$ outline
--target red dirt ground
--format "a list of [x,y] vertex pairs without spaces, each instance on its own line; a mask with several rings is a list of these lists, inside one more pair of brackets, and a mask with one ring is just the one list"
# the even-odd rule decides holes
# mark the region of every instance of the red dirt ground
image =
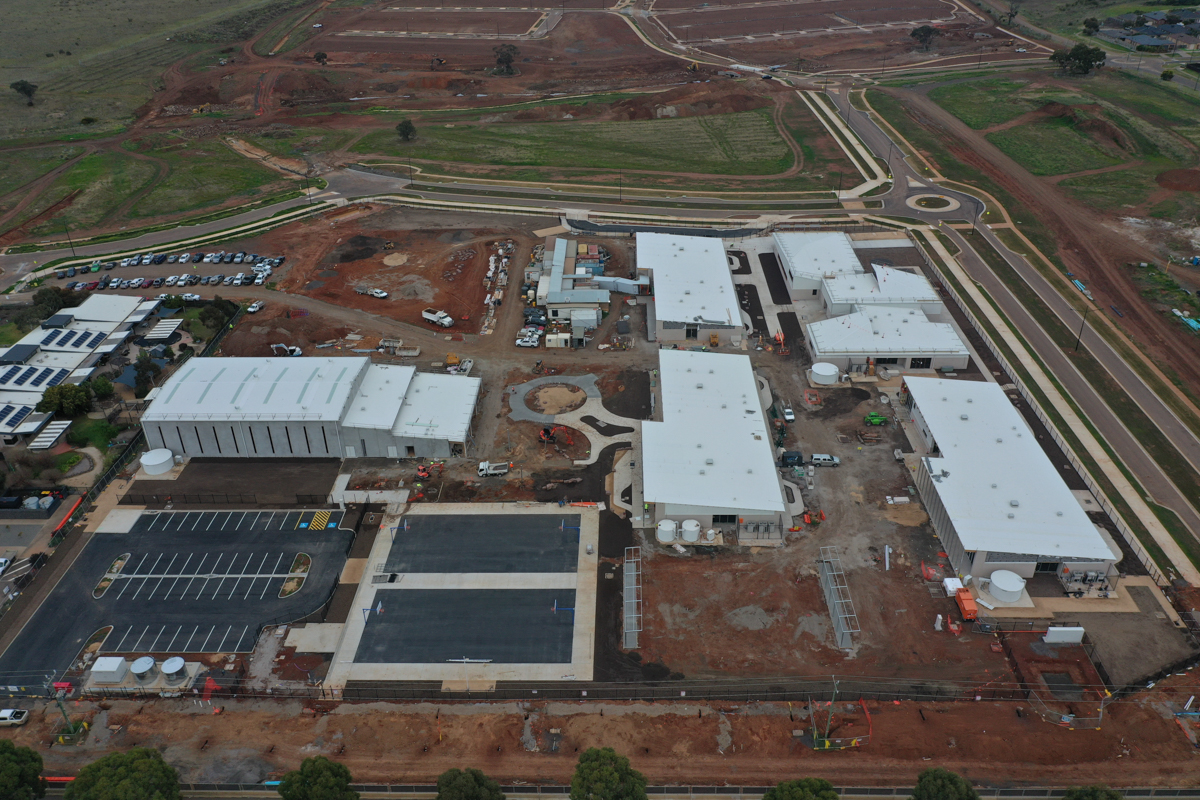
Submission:
[[693,41],[703,38],[756,35],[807,30],[819,30],[906,21],[950,18],[956,9],[953,5],[937,0],[914,0],[903,7],[881,8],[871,0],[842,0],[841,2],[727,7],[704,10],[682,11],[656,15],[655,20],[668,27],[678,38]]
[[506,12],[502,13],[406,11],[402,13],[391,13],[385,12],[369,14],[355,19],[355,30],[362,32],[387,31],[421,33],[437,33],[487,35],[523,34],[532,28],[542,16],[539,12]]
[[1200,192],[1200,170],[1192,169],[1173,169],[1158,174],[1155,179],[1159,186],[1176,191]]

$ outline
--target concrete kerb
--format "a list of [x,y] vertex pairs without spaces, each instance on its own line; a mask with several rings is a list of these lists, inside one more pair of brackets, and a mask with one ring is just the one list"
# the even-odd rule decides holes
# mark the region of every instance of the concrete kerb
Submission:
[[[543,425],[565,425],[575,428],[588,436],[591,446],[588,458],[572,462],[577,466],[586,466],[596,463],[602,450],[612,444],[626,442],[633,445],[640,434],[640,421],[615,415],[603,407],[602,398],[595,375],[588,374],[581,376],[543,376],[508,388],[510,409],[509,418],[515,421],[528,421]],[[531,410],[524,401],[527,394],[539,386],[565,384],[575,386],[584,391],[587,398],[583,406],[572,411],[556,415],[548,415]],[[581,419],[585,416],[590,416],[605,424],[634,428],[631,433],[606,436]]]
[[[832,112],[819,97],[820,93],[810,90],[796,92],[836,141],[859,171],[865,182],[855,187],[838,193],[839,198],[856,198],[892,181],[879,166],[874,156],[849,126],[845,124],[834,108]],[[843,139],[854,148],[853,154],[847,147]],[[840,133],[840,137],[835,133],[834,128]]]

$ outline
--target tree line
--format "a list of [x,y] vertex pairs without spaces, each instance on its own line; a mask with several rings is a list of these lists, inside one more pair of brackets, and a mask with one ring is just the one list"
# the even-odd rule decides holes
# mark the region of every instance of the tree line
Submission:
[[[109,754],[82,768],[65,790],[65,800],[181,800],[178,771],[166,762],[159,751],[149,748],[134,748],[128,751]],[[647,779],[631,765],[630,759],[607,748],[591,748],[581,754],[570,785],[569,800],[647,800]],[[351,788],[352,777],[348,767],[323,756],[306,758],[297,770],[285,773],[277,789],[282,800],[360,800],[360,794]],[[31,748],[15,746],[11,740],[0,740],[0,797],[10,800],[38,800],[46,795],[47,782],[41,777],[43,758]],[[452,768],[437,778],[437,800],[506,800],[500,784],[476,768]],[[939,767],[922,771],[911,793],[912,800],[979,800],[979,794],[964,777]],[[784,781],[766,791],[762,800],[838,800],[837,791],[828,780],[811,777]],[[1123,800],[1121,793],[1100,785],[1067,789],[1061,800]]]

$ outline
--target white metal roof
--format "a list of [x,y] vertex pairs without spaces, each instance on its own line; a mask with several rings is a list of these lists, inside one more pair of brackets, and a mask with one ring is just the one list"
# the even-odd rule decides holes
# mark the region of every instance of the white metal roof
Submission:
[[774,232],[773,236],[776,251],[793,278],[800,277],[818,279],[824,276],[846,273],[860,273],[864,271],[847,234],[839,232]]
[[342,421],[345,426],[388,430],[392,428],[416,370],[411,366],[387,365],[372,365],[367,368],[362,381]]
[[942,302],[937,292],[924,276],[888,267],[876,267],[874,276],[868,273],[839,275],[823,280],[823,292],[831,304],[927,303]]
[[143,338],[149,341],[166,340],[182,325],[184,320],[180,319],[166,319],[158,322]]
[[392,429],[394,435],[402,437],[437,439],[465,443],[481,385],[481,379],[474,377],[436,373],[418,373],[413,376]]
[[741,327],[742,318],[726,253],[721,239],[645,232],[638,232],[636,239],[638,268],[652,270],[656,318],[661,321],[694,323],[699,322]]
[[66,431],[72,425],[71,420],[55,420],[47,425],[28,445],[28,449],[33,450],[43,450],[51,448]]
[[339,421],[357,385],[357,380],[370,363],[368,357],[271,357],[251,358],[197,357],[189,360],[164,383],[162,395],[144,413],[144,421],[207,420],[306,420]]
[[662,350],[660,356],[663,422],[644,422],[642,427],[644,487],[644,498],[649,502],[722,508],[782,512],[784,507],[775,465],[771,439],[763,414],[749,357],[744,355]]
[[904,380],[942,455],[926,459],[935,487],[965,550],[1015,553],[1060,558],[1112,560],[1120,557],[1111,551],[1004,392],[995,383],[908,377]]
[[64,313],[71,313],[77,321],[123,322],[146,302],[142,297],[124,295],[102,294],[93,294],[77,307],[68,309],[64,309]]
[[922,310],[915,306],[868,305],[857,307],[849,314],[807,324],[807,334],[817,355],[851,354],[882,355],[886,354],[941,355],[970,355],[951,324],[930,321]]

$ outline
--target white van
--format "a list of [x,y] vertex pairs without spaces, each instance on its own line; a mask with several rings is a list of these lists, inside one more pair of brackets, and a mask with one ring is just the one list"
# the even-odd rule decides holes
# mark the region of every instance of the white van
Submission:
[[811,458],[810,463],[815,466],[823,466],[836,467],[840,466],[840,458],[827,454],[813,454]]

